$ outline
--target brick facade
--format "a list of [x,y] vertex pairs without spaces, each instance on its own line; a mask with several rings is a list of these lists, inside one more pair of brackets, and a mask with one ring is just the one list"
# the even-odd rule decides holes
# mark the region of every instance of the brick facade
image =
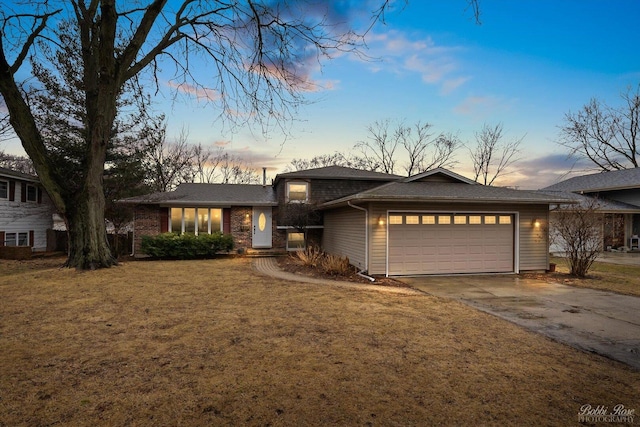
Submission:
[[134,233],[134,254],[138,255],[141,254],[141,246],[142,236],[153,236],[161,234],[161,209],[167,209],[154,205],[137,205],[135,210]]
[[[137,205],[135,212],[134,247],[134,254],[141,255],[141,246],[142,236],[153,236],[161,234],[166,227],[161,226],[163,221],[168,221],[168,208],[162,207],[155,205]],[[248,206],[232,206],[234,207],[224,209],[230,211],[230,222],[229,229],[234,241],[234,251],[243,252],[252,247],[252,207]],[[272,247],[275,249],[286,249],[286,230],[277,230],[277,208],[274,207],[272,218],[272,240]]]
[[251,230],[252,218],[252,207],[232,207],[230,217],[230,231],[234,241],[234,249],[240,251],[251,248],[252,244],[252,234]]

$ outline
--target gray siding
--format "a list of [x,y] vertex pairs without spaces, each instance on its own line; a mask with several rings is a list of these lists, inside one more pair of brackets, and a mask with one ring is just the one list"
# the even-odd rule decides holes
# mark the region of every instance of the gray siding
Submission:
[[[473,204],[422,204],[400,203],[395,204],[383,203],[371,204],[369,212],[370,217],[369,274],[386,274],[386,258],[387,244],[386,237],[387,233],[386,216],[388,210],[442,211],[453,212],[502,212],[519,214],[519,220],[517,226],[519,245],[519,251],[515,256],[517,266],[520,271],[547,270],[549,261],[548,228],[548,205],[519,205],[485,204],[481,205]],[[533,225],[533,219],[541,220],[541,227],[536,229]],[[385,218],[385,225],[378,225],[378,217]]]
[[347,207],[325,212],[324,219],[324,227],[322,239],[322,247],[328,253],[348,257],[351,264],[361,269],[365,269],[366,262],[365,258],[366,254],[365,231],[365,212],[351,207]]
[[[7,233],[26,233],[33,231],[34,239],[31,243],[34,251],[45,251],[47,248],[47,230],[53,228],[53,214],[55,210],[51,201],[47,193],[43,191],[41,203],[33,202],[21,202],[21,196],[22,186],[27,184],[22,181],[15,181],[15,200],[11,201],[7,199],[0,199],[0,231]],[[4,181],[9,179],[2,178]]]

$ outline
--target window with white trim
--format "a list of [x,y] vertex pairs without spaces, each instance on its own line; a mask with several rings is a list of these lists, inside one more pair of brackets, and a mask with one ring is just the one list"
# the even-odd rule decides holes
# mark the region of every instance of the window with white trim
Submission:
[[9,185],[8,181],[2,180],[0,180],[0,199],[8,199],[9,197]]
[[303,232],[295,231],[287,231],[287,250],[291,251],[300,250],[304,250],[306,246],[305,237]]
[[170,208],[169,231],[180,234],[210,234],[214,232],[223,231],[222,214],[222,209],[218,208]]
[[37,202],[37,187],[33,185],[27,184],[26,189],[26,201],[29,202]]
[[29,246],[29,232],[21,232],[15,233],[14,231],[10,233],[5,233],[5,237],[4,246]]
[[300,181],[301,182],[294,181],[290,182],[287,182],[286,186],[287,198],[287,202],[294,202],[303,203],[308,201],[309,195],[309,183]]

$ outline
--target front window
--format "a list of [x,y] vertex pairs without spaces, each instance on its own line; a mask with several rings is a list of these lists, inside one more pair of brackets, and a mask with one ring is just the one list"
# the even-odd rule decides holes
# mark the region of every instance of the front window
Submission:
[[0,181],[0,199],[8,199],[8,182],[6,181]]
[[26,200],[29,202],[37,202],[37,187],[33,185],[27,185],[26,190]]
[[17,233],[5,233],[5,243],[4,241],[5,246],[16,246],[17,244]]
[[5,246],[29,246],[29,236],[27,232],[21,232],[19,233],[6,233],[5,236],[5,243],[4,241]]
[[308,201],[308,193],[309,187],[308,183],[304,182],[287,182],[287,200],[290,202],[304,202]]
[[196,234],[196,229],[195,216],[196,208],[184,208],[183,215],[183,233],[190,234]]
[[174,233],[181,234],[185,233],[192,234],[209,234],[215,232],[222,231],[222,209],[216,208],[171,208],[170,212],[170,231]]
[[291,231],[287,233],[287,250],[305,250],[305,240],[304,233]]

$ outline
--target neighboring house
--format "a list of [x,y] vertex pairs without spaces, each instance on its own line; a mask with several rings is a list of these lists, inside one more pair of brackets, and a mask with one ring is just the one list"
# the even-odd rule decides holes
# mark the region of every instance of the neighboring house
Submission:
[[596,198],[599,204],[598,211],[603,214],[603,232],[604,238],[603,249],[624,247],[637,250],[640,231],[640,168],[604,172],[574,177],[545,188],[540,191],[552,196],[569,197],[580,203],[585,204],[588,199]]
[[47,194],[41,186],[37,177],[0,167],[0,246],[30,246],[33,251],[45,251],[48,247],[47,240],[48,230],[53,229],[53,214],[55,210],[53,205]]
[[[320,244],[326,252],[348,257],[353,265],[373,275],[393,275],[514,272],[547,270],[549,263],[547,224],[550,204],[566,202],[564,198],[533,192],[481,185],[445,169],[440,168],[407,178],[394,175],[333,166],[277,175],[272,185],[196,184],[181,184],[176,191],[126,199],[122,202],[135,204],[134,254],[140,254],[141,236],[171,231],[194,233],[220,231],[232,234],[238,249],[263,249],[298,250],[312,244]],[[319,214],[311,216],[306,225],[299,221],[294,224],[290,212],[306,205]]]

